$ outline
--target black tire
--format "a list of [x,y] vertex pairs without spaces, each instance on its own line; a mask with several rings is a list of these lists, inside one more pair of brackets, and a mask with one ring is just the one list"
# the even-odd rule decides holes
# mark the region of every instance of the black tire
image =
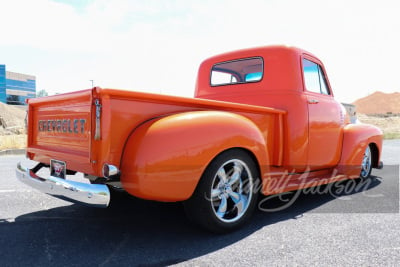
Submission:
[[372,168],[372,154],[370,146],[368,145],[365,150],[364,152],[363,159],[361,165],[361,167],[360,178],[364,179],[368,178],[371,174]]
[[224,233],[232,231],[243,225],[251,216],[256,206],[258,195],[258,189],[257,191],[259,173],[253,159],[245,151],[238,149],[233,149],[222,153],[213,160],[204,172],[194,193],[190,199],[184,203],[186,214],[193,221],[202,227],[213,232],[220,233]]

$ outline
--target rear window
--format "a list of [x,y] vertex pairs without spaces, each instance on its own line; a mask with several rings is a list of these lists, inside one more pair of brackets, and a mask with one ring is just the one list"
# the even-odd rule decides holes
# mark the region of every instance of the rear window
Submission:
[[248,58],[218,63],[213,66],[211,72],[211,78],[210,82],[211,86],[217,86],[234,84],[256,82],[260,81],[263,77],[263,59],[260,57],[256,57],[252,58]]

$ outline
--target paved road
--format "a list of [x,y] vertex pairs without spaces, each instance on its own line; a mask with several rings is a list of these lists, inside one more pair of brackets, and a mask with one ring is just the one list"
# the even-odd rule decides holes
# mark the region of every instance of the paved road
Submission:
[[[273,213],[258,211],[249,225],[241,230],[229,235],[214,235],[206,233],[192,226],[186,219],[181,205],[149,202],[131,198],[123,203],[117,200],[113,208],[107,209],[98,209],[85,207],[49,197],[33,190],[17,181],[14,174],[15,164],[24,157],[18,156],[8,156],[0,157],[0,266],[159,266],[175,264],[185,266],[227,266],[306,265],[378,265],[396,266],[400,261],[399,169],[400,159],[400,140],[385,141],[383,159],[387,166],[382,170],[373,170],[374,178],[367,184],[349,183],[325,192],[302,193],[290,207]],[[278,207],[286,202],[273,200],[262,204],[261,208]]]

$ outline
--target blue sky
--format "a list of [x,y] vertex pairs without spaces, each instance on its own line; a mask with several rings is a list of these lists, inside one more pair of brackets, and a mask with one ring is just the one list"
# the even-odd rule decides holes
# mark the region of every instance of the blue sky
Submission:
[[51,93],[59,93],[90,88],[92,79],[97,86],[188,96],[193,96],[197,68],[203,59],[219,53],[242,48],[275,44],[294,45],[307,50],[318,56],[325,64],[334,93],[339,100],[349,102],[378,90],[388,92],[400,91],[400,82],[398,77],[400,56],[397,51],[400,46],[400,40],[398,36],[400,4],[390,0],[371,1],[343,0],[329,1],[307,0],[299,1],[277,0],[250,0],[246,1],[226,0],[162,0],[112,0],[70,0],[23,0],[1,1],[0,22],[3,26],[0,41],[0,64],[6,64],[8,70],[36,75],[38,89],[44,89]]

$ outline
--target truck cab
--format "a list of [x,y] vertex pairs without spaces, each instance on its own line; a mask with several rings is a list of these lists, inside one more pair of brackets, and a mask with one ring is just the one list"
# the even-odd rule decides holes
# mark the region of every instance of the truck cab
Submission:
[[[297,48],[282,46],[273,46],[254,49],[237,51],[211,58],[202,64],[199,71],[195,94],[195,98],[200,98],[271,107],[287,111],[286,116],[284,143],[285,147],[283,166],[301,171],[307,168],[312,170],[328,168],[337,165],[340,160],[344,126],[349,123],[347,115],[342,106],[334,97],[323,63],[310,53]],[[212,80],[223,76],[226,80],[220,83]]]

